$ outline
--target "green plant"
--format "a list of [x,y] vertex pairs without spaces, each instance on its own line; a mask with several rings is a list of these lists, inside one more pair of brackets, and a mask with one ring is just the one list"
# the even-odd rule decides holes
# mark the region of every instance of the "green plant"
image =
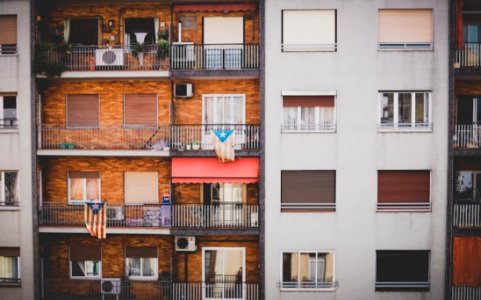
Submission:
[[138,58],[140,53],[142,53],[146,51],[147,49],[146,45],[143,43],[135,43],[132,47],[131,52],[134,57]]
[[164,39],[160,39],[157,44],[157,57],[161,59],[165,59],[165,58],[169,57],[169,43],[168,41]]
[[37,74],[45,74],[48,78],[53,77],[60,76],[66,69],[66,60],[70,53],[71,47],[69,44],[45,43],[40,43],[36,45],[34,62],[33,63],[33,72]]
[[195,140],[191,140],[191,144],[192,146],[196,146],[200,144],[199,141],[194,139]]

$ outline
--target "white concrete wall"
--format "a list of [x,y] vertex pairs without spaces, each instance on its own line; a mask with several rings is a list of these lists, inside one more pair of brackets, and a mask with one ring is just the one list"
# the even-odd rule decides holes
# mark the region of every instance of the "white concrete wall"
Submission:
[[[266,120],[266,171],[266,216],[266,299],[443,299],[445,268],[445,221],[447,193],[448,78],[448,0],[442,0],[373,0],[369,1],[349,0],[266,0]],[[337,52],[281,53],[281,9],[337,9]],[[432,8],[434,13],[434,51],[378,51],[378,8]],[[336,170],[336,213],[280,213],[281,190],[280,170]],[[337,90],[337,132],[304,134],[282,133],[282,90]],[[376,212],[377,194],[377,172],[381,169],[431,169],[432,212],[396,213]],[[335,251],[335,274],[339,285],[334,292],[281,292],[279,288],[281,251],[287,249],[302,250],[331,249]],[[379,103],[378,90],[432,90],[433,100],[432,120],[435,128],[430,133],[380,133],[377,128]],[[376,250],[408,250],[422,249],[431,251],[430,274],[430,292],[375,292]]]
[[0,206],[0,247],[20,247],[21,273],[21,287],[0,287],[0,299],[4,300],[33,299],[34,295],[32,223],[32,184],[31,121],[31,101],[30,58],[31,54],[30,47],[31,38],[30,29],[30,5],[28,0],[0,0],[0,14],[17,14],[17,41],[18,55],[0,55],[0,92],[18,92],[17,103],[18,130],[6,132],[0,129],[0,170],[18,170],[19,190],[19,209],[15,211],[5,211]]

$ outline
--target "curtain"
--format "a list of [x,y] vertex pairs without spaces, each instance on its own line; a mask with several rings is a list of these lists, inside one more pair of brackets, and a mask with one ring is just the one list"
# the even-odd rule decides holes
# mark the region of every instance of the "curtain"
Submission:
[[85,179],[79,178],[70,178],[70,200],[84,200],[83,187],[83,180]]
[[10,257],[0,256],[0,278],[7,278],[14,279],[18,278],[18,266],[17,259],[19,258],[14,257]]
[[70,34],[70,21],[71,20],[68,19],[64,20],[64,39],[65,43],[68,43]]
[[453,286],[471,286],[475,287],[481,285],[481,237],[454,237],[453,246]]
[[155,43],[157,44],[159,39],[159,35],[158,37],[160,25],[160,19],[158,18],[154,18],[154,29]]
[[86,178],[87,192],[87,200],[100,200],[99,193],[99,183],[98,179],[88,178],[87,180]]
[[464,0],[456,0],[456,9],[455,7],[456,13],[456,46],[458,49],[462,49],[464,45],[464,30],[463,25],[464,27],[463,20],[463,10]]

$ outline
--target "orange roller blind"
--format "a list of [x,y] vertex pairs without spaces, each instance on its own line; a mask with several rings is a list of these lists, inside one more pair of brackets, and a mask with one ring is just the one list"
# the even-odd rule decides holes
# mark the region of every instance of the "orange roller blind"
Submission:
[[378,203],[428,203],[430,200],[430,171],[378,171]]
[[129,95],[125,95],[125,106],[124,110],[125,118],[125,125],[157,125],[157,95],[153,94],[131,94]]
[[17,16],[15,15],[0,15],[0,44],[17,44]]
[[72,127],[99,127],[99,95],[84,95],[68,95],[67,100],[67,126]]
[[334,107],[334,96],[283,96],[283,106],[286,107]]
[[453,286],[461,286],[465,285],[474,287],[481,286],[481,237],[469,236],[471,237],[454,237],[453,242]]
[[379,43],[432,43],[433,39],[433,23],[432,10],[428,9],[383,9],[379,11]]

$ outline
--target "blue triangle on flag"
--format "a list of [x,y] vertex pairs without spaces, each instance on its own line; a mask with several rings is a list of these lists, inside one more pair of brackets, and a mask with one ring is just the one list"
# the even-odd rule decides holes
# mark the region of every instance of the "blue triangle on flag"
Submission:
[[231,129],[224,129],[220,130],[213,130],[214,133],[217,137],[222,143],[233,133],[233,130]]
[[91,209],[94,214],[97,214],[99,212],[103,205],[103,203],[99,202],[87,202],[88,207]]

